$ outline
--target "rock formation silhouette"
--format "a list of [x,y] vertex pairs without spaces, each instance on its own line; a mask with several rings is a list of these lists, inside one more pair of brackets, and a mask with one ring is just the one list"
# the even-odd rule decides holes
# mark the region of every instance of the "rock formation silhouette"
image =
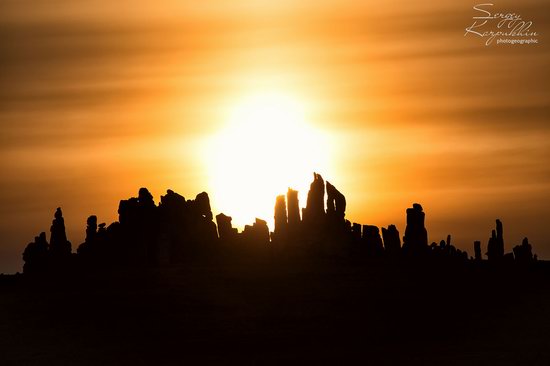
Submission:
[[534,260],[532,252],[532,246],[528,243],[528,238],[524,238],[521,245],[518,245],[513,248],[513,251],[515,259],[518,262],[525,265],[530,263]]
[[189,225],[187,217],[188,205],[185,198],[172,190],[168,189],[165,195],[161,197],[158,208],[159,222],[159,228],[162,233],[159,237],[159,259],[164,262],[175,262],[177,258],[184,256],[182,252],[182,244],[189,235]]
[[314,173],[314,179],[310,186],[307,198],[307,204],[303,211],[302,215],[304,223],[311,226],[314,225],[322,225],[324,220],[325,215],[324,204],[324,200],[325,188],[324,181],[320,174]]
[[87,221],[85,241],[77,248],[77,253],[82,259],[84,261],[101,260],[97,257],[100,257],[102,253],[100,253],[100,248],[98,244],[98,231],[97,216],[93,215],[88,217]]
[[255,245],[254,244],[264,245],[264,246],[268,244],[270,239],[269,230],[268,226],[266,221],[258,218],[257,217],[252,225],[246,225],[243,232],[243,237],[247,244]]
[[71,243],[67,239],[65,230],[64,219],[62,213],[61,208],[58,207],[54,215],[54,219],[51,226],[50,231],[51,235],[50,240],[50,252],[54,258],[65,258],[71,256]]
[[346,205],[346,200],[343,194],[338,191],[334,186],[327,181],[326,183],[327,201],[326,205],[327,205],[326,213],[329,221],[344,222],[345,213]]
[[287,239],[288,225],[287,210],[285,198],[285,195],[280,195],[276,197],[276,202],[274,210],[274,223],[273,242],[285,242]]
[[[457,248],[452,243],[450,234],[446,239],[428,246],[428,235],[425,223],[425,213],[421,205],[416,203],[406,210],[407,222],[402,246],[399,232],[395,224],[381,229],[373,225],[363,225],[346,220],[346,198],[332,183],[324,181],[320,174],[314,173],[301,219],[297,191],[289,188],[286,194],[277,196],[274,207],[274,230],[271,235],[266,221],[258,218],[241,232],[232,227],[232,218],[222,213],[217,215],[215,224],[208,194],[202,191],[191,201],[169,189],[156,206],[152,195],[146,188],[140,188],[137,196],[120,201],[118,210],[119,220],[108,226],[104,223],[99,224],[96,215],[89,216],[86,223],[86,238],[73,255],[71,251],[71,243],[67,240],[61,207],[56,210],[50,231],[51,236],[49,245],[44,232],[28,244],[23,253],[24,273],[35,274],[67,270],[77,267],[85,271],[102,268],[126,266],[153,266],[182,263],[208,257],[218,252],[229,251],[245,256],[260,252],[285,254],[297,254],[305,256],[344,257],[362,260],[378,258],[411,258],[468,263],[468,253]],[[514,246],[513,253],[504,254],[503,224],[498,218],[487,247],[488,262],[515,262],[526,266],[535,261],[531,246],[526,237],[521,245]],[[473,263],[482,263],[481,242],[475,241]]]
[[68,270],[71,263],[72,256],[71,249],[71,244],[67,239],[62,211],[58,206],[55,212],[50,231],[50,243],[47,242],[45,232],[40,233],[40,235],[35,238],[34,242],[28,244],[23,253],[24,266],[23,269],[24,273],[33,274],[39,274],[48,272],[55,273],[61,273]]
[[237,229],[232,227],[232,217],[226,215],[221,213],[216,216],[216,221],[220,240],[228,242],[233,240],[237,237],[238,231]]
[[288,187],[287,196],[287,200],[288,222],[289,228],[291,231],[296,229],[299,225],[301,221],[299,205],[298,192]]
[[428,245],[428,240],[427,231],[425,227],[425,214],[421,205],[417,203],[414,203],[412,208],[408,208],[406,211],[407,217],[407,224],[403,241],[403,250],[406,255],[421,256],[426,253]]
[[503,229],[502,222],[498,219],[496,219],[496,230],[492,230],[492,233],[487,246],[487,256],[489,260],[494,261],[502,260],[504,256],[504,248]]
[[384,247],[383,249],[383,244],[379,229],[377,226],[371,225],[363,225],[363,230],[362,239],[366,248],[366,252],[368,256],[381,256],[383,253]]
[[29,274],[39,274],[47,272],[48,268],[49,252],[49,246],[47,241],[45,231],[36,236],[33,242],[29,243],[26,247],[23,253],[24,266],[23,269],[24,273]]
[[480,241],[475,241],[474,243],[474,247],[475,259],[476,261],[480,261],[482,260],[481,243]]
[[399,255],[401,251],[401,240],[399,235],[399,231],[397,229],[395,225],[389,225],[388,228],[382,228],[382,237],[383,239],[385,252],[390,256],[395,257]]

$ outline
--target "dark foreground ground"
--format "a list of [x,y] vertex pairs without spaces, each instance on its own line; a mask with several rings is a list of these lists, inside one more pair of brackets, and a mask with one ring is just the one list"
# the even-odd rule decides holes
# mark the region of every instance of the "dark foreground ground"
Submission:
[[252,263],[206,263],[137,272],[128,270],[76,279],[43,279],[31,282],[21,278],[3,278],[0,282],[0,365],[127,365],[218,364],[308,364],[437,365],[550,365],[550,271],[543,263],[538,270],[525,271],[423,264],[395,264],[384,262],[350,263],[263,260]]

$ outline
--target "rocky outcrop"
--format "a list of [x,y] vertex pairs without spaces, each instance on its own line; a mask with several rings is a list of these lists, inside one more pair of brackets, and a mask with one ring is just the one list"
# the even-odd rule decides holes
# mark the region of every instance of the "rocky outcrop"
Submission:
[[[130,265],[157,265],[167,263],[181,263],[210,256],[213,252],[227,250],[239,257],[243,257],[240,247],[254,248],[252,253],[280,253],[289,254],[293,250],[298,256],[345,257],[351,258],[416,256],[429,260],[445,260],[447,264],[468,260],[468,253],[451,245],[451,235],[438,243],[434,241],[429,247],[423,207],[417,203],[406,210],[407,222],[402,246],[399,232],[394,224],[381,229],[373,225],[363,225],[346,220],[346,198],[337,188],[315,172],[301,219],[299,207],[298,192],[289,188],[286,194],[277,196],[274,208],[274,232],[270,234],[266,221],[257,218],[252,225],[247,225],[241,235],[232,225],[232,217],[219,213],[214,220],[209,197],[206,192],[199,193],[195,199],[189,200],[171,190],[167,190],[157,207],[148,189],[140,188],[137,196],[119,202],[119,220],[106,227],[105,223],[99,224],[96,215],[89,216],[86,223],[86,237],[74,256],[71,252],[71,244],[67,239],[62,211],[57,208],[51,227],[51,236],[49,245],[44,232],[26,246],[23,255],[25,273],[55,272],[71,267],[74,262],[80,267],[99,268],[106,264],[115,267]],[[501,259],[505,262],[528,263],[537,260],[526,237],[521,245],[514,246],[514,253],[504,254],[503,224],[497,220],[488,244],[487,253],[490,261]],[[477,240],[474,244],[475,261],[482,261],[481,243]]]
[[35,237],[33,242],[29,243],[26,247],[23,253],[23,262],[24,260],[23,272],[26,274],[40,274],[45,272],[48,270],[49,256],[49,248],[48,243],[46,239],[46,232],[41,233]]
[[382,255],[384,250],[381,235],[380,237],[380,232],[378,227],[373,225],[363,225],[363,230],[362,239],[366,248],[366,252],[368,256],[378,256]]
[[390,256],[397,256],[401,251],[401,242],[399,232],[395,225],[389,225],[388,228],[382,228],[382,235],[384,246],[386,253]]
[[475,260],[478,261],[482,261],[481,243],[480,241],[474,241],[474,252]]
[[327,181],[326,184],[327,199],[326,204],[327,205],[326,212],[328,221],[333,221],[343,223],[345,220],[346,200],[344,195],[337,190],[332,184]]
[[303,211],[302,217],[305,224],[310,226],[315,225],[322,225],[324,220],[322,219],[325,217],[324,202],[325,188],[324,181],[320,174],[314,173],[314,180],[310,185],[310,189],[308,193],[307,200],[307,204]]
[[502,260],[504,256],[504,246],[503,231],[503,227],[502,222],[498,219],[496,219],[496,230],[492,230],[492,233],[487,246],[487,256],[489,261],[495,261]]
[[532,247],[530,243],[529,245],[528,238],[524,238],[521,245],[518,245],[513,248],[514,257],[517,262],[525,265],[531,263],[534,259],[532,252]]
[[226,215],[221,213],[216,216],[216,220],[218,231],[219,237],[221,241],[226,242],[234,240],[236,237],[238,232],[237,229],[232,227],[232,217]]
[[276,201],[274,211],[274,237],[273,237],[275,241],[285,241],[288,229],[288,223],[286,203],[285,199],[285,195],[280,195],[276,197]]
[[52,223],[50,230],[51,234],[50,241],[50,252],[53,258],[62,258],[70,256],[72,251],[71,244],[67,239],[65,228],[64,220],[61,208],[57,208]]
[[301,221],[300,214],[298,194],[298,191],[288,188],[287,195],[287,205],[288,221],[288,225],[290,230],[295,230],[299,225]]
[[77,249],[77,253],[82,256],[90,256],[96,249],[97,229],[98,229],[97,220],[97,216],[93,215],[88,217],[87,221],[85,241]]
[[406,255],[424,255],[428,247],[428,242],[427,231],[425,227],[425,214],[420,204],[414,203],[412,208],[408,208],[406,211],[407,217],[407,224],[403,241],[403,250]]
[[243,237],[248,244],[252,244],[260,246],[269,244],[269,229],[266,221],[258,218],[257,217],[252,225],[246,225],[242,234]]

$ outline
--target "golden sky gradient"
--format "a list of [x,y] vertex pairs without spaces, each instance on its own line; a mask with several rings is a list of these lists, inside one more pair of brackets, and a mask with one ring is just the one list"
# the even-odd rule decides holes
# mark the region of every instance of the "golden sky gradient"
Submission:
[[[237,200],[251,201],[261,209],[257,216],[270,220],[275,197],[290,185],[300,189],[303,199],[315,168],[347,196],[347,218],[355,222],[385,226],[394,222],[403,235],[406,208],[419,201],[425,208],[430,241],[438,241],[451,232],[455,245],[472,253],[472,240],[481,240],[485,247],[496,217],[503,219],[507,251],[527,235],[541,257],[550,258],[550,102],[550,4],[537,1],[495,1],[495,11],[520,13],[538,33],[538,45],[485,45],[483,40],[463,33],[473,21],[475,1],[376,2],[372,1],[252,2],[143,1],[0,0],[0,202],[0,273],[20,270],[22,249],[41,231],[48,232],[56,206],[62,206],[73,250],[83,241],[86,218],[93,213],[107,224],[117,219],[118,200],[137,195],[138,188],[146,185],[157,200],[169,187],[189,199],[205,189],[210,195],[215,215],[221,211],[244,222],[249,217]],[[265,128],[243,137],[242,130],[234,130],[233,111],[248,100],[274,93],[300,109],[300,122],[278,124],[266,114]],[[236,145],[253,141],[266,150],[259,154],[225,154],[221,142],[234,135],[241,136]],[[274,164],[273,148],[286,149],[284,135],[305,138],[303,155],[293,157],[297,143]],[[237,190],[231,201],[226,198],[228,186]],[[311,160],[311,169],[298,173],[297,169]],[[291,168],[284,177],[279,170],[287,163]],[[219,172],[241,172],[224,178]]]

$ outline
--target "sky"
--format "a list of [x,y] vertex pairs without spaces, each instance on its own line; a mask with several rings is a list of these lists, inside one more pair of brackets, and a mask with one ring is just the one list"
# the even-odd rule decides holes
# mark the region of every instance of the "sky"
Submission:
[[[21,271],[23,247],[42,231],[48,232],[56,207],[62,207],[73,250],[83,242],[87,217],[95,213],[101,223],[117,221],[118,200],[136,196],[140,187],[148,187],[157,201],[170,188],[190,199],[205,190],[209,193],[214,213],[233,215],[235,225],[241,228],[257,216],[272,222],[275,195],[285,193],[288,186],[298,189],[302,206],[315,170],[347,196],[346,218],[353,222],[386,226],[393,223],[404,234],[406,208],[417,202],[423,204],[430,241],[438,241],[452,233],[455,246],[472,252],[473,240],[481,240],[484,248],[496,218],[503,220],[505,244],[508,251],[526,235],[541,258],[550,259],[550,103],[550,3],[539,1],[496,1],[481,8],[494,13],[517,13],[537,32],[538,44],[485,44],[486,38],[465,31],[483,12],[472,8],[482,1],[305,1],[297,5],[295,1],[148,1],[0,0],[0,272],[10,273]],[[498,30],[496,20],[489,20],[483,30]]]

